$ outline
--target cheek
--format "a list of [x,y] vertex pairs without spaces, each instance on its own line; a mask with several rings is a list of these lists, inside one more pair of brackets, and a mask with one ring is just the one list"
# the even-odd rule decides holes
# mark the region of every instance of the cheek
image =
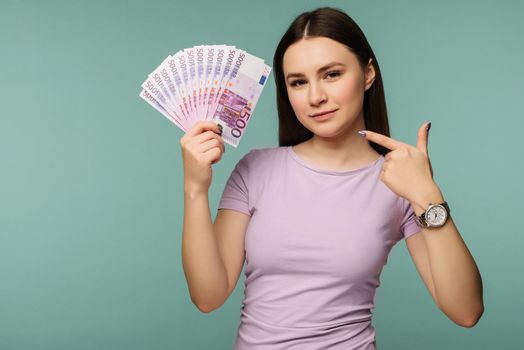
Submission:
[[288,90],[288,96],[291,106],[295,112],[295,114],[299,115],[301,114],[301,110],[304,108],[302,96],[298,93],[294,92],[289,92]]
[[332,93],[334,97],[339,103],[348,102],[355,102],[361,100],[363,97],[363,88],[358,82],[352,81],[346,81],[341,87]]
[[349,103],[354,106],[364,99],[364,92],[365,84],[363,76],[349,74],[345,76],[345,79],[340,80],[337,88],[332,90],[331,96],[340,104]]

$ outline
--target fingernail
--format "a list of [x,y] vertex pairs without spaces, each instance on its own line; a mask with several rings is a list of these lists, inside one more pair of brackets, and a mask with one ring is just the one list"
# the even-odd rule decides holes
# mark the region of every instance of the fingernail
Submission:
[[221,133],[222,135],[223,129],[222,125],[217,123],[217,125],[219,129],[220,135]]
[[431,122],[429,122],[426,128],[427,132],[428,130],[428,133],[431,127]]
[[358,134],[363,137],[367,136],[366,135],[365,131],[358,131]]

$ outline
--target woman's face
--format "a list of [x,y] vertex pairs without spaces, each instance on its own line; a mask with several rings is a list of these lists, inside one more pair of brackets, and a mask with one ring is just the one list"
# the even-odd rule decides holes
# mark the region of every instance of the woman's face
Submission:
[[[369,63],[365,70],[362,70],[357,58],[345,45],[326,37],[312,37],[314,38],[303,39],[291,45],[284,54],[283,61],[283,67],[285,80],[290,103],[298,119],[305,127],[316,135],[323,137],[333,137],[359,130],[364,129],[364,124],[362,112],[363,108],[364,92],[372,85],[375,75],[374,67]],[[316,116],[317,113],[333,112],[322,116]]]

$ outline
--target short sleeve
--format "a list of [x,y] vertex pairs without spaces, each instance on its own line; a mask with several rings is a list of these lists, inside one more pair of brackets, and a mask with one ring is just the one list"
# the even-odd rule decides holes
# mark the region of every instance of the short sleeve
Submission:
[[244,213],[250,216],[252,215],[249,205],[249,176],[250,162],[252,151],[250,151],[239,160],[227,181],[222,195],[218,205],[218,209],[224,208],[231,209]]
[[421,231],[421,229],[416,222],[416,217],[410,202],[400,196],[401,209],[400,212],[401,217],[400,232],[403,238],[406,239],[412,235],[417,233]]

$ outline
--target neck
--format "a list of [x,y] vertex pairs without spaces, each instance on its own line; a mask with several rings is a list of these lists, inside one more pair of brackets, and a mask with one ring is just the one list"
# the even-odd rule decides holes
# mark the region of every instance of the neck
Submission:
[[312,162],[322,167],[337,170],[345,170],[357,168],[364,166],[377,159],[380,155],[370,144],[366,139],[360,136],[357,132],[365,129],[363,123],[359,123],[349,131],[333,137],[322,137],[316,134],[310,139],[294,147],[295,151]]

